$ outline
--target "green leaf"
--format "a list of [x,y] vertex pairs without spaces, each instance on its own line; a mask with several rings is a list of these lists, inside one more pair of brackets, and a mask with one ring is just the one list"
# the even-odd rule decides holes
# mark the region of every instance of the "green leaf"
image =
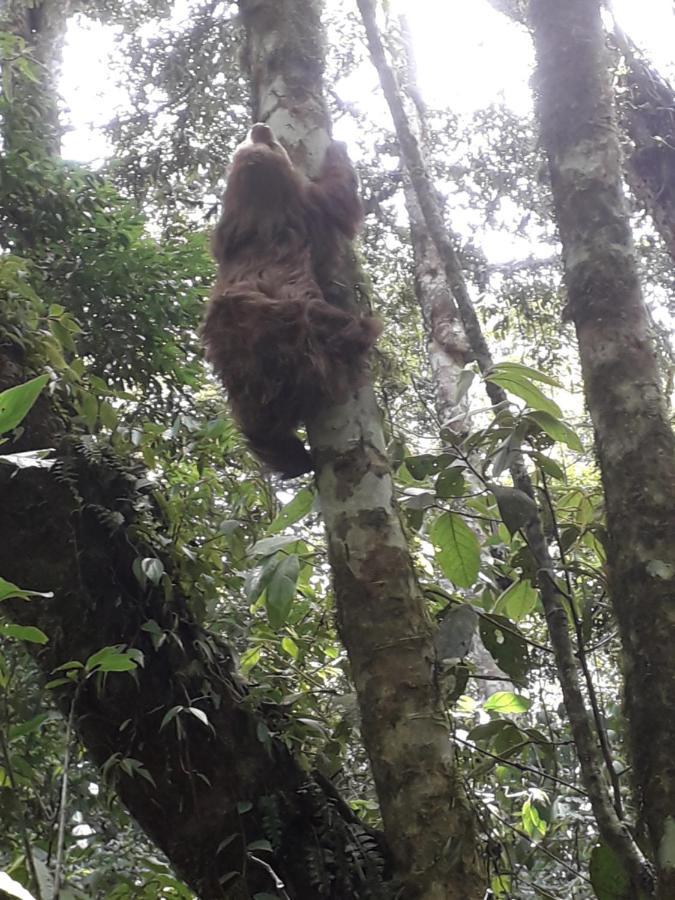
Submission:
[[521,819],[523,828],[530,838],[536,840],[545,835],[547,830],[547,825],[546,820],[542,819],[535,805],[534,805],[529,798],[525,800],[521,809]]
[[274,535],[300,520],[310,512],[314,502],[314,493],[311,489],[306,487],[300,490],[292,500],[284,506],[267,529],[267,535]]
[[31,643],[42,644],[46,644],[49,639],[46,634],[36,627],[30,626],[23,626],[15,624],[0,624],[0,635],[17,640],[22,640]]
[[535,451],[531,454],[533,459],[545,474],[558,480],[565,481],[565,475],[559,464],[539,451]]
[[441,472],[437,479],[435,484],[436,496],[442,499],[463,496],[466,491],[466,487],[463,470],[455,466],[451,466]]
[[0,577],[0,602],[4,600],[14,598],[28,600],[34,596],[49,598],[53,597],[53,592],[40,592],[21,589],[12,583]]
[[557,388],[562,388],[561,383],[556,379],[540,371],[528,366],[519,363],[511,362],[501,362],[492,366],[491,373],[503,374],[518,378],[525,378],[529,380],[541,382]]
[[495,606],[495,612],[499,613],[516,622],[530,614],[535,607],[538,599],[538,593],[528,580],[522,580],[513,584],[499,596]]
[[266,608],[269,622],[271,627],[276,630],[280,628],[286,623],[296,591],[297,580],[299,573],[299,560],[296,554],[292,554],[283,558],[276,568],[266,589]]
[[554,401],[545,396],[543,392],[526,377],[515,374],[499,374],[495,372],[487,376],[486,380],[496,384],[513,394],[521,398],[531,409],[546,412],[556,418],[562,418],[562,412]]
[[117,646],[106,646],[89,657],[86,662],[85,667],[88,672],[95,670],[102,672],[122,672],[136,670],[138,663],[132,657],[131,651],[123,651]]
[[41,713],[21,723],[11,726],[9,730],[10,741],[29,734],[37,733],[41,727],[49,718],[48,714]]
[[160,731],[178,715],[184,708],[182,705],[176,705],[169,709],[164,715],[160,724]]
[[32,407],[41,391],[49,380],[49,375],[42,375],[22,384],[8,389],[0,393],[0,434],[10,431],[17,427]]
[[543,431],[556,441],[565,444],[575,451],[583,452],[583,446],[579,437],[574,430],[563,421],[547,412],[541,411],[528,413],[527,418],[533,421],[541,427]]
[[282,639],[281,646],[282,650],[290,656],[295,660],[297,660],[299,655],[299,649],[297,645],[293,639],[287,636]]
[[479,740],[488,744],[505,729],[511,728],[511,723],[506,720],[500,719],[495,719],[485,723],[481,724],[473,728],[468,735],[468,739],[475,742]]
[[267,851],[272,852],[273,849],[269,841],[264,839],[260,839],[251,842],[247,846],[247,851],[263,850]]
[[537,516],[538,510],[535,501],[524,492],[517,488],[493,484],[489,484],[490,489],[495,496],[501,517],[511,536],[527,525]]
[[480,564],[480,545],[477,537],[458,515],[445,512],[433,523],[430,534],[431,541],[437,549],[436,557],[445,575],[455,586],[468,588],[473,585],[478,575]]
[[252,556],[270,556],[281,549],[297,542],[297,536],[289,535],[278,535],[261,539],[254,544],[250,551]]
[[494,614],[484,614],[480,620],[479,629],[482,642],[501,670],[517,683],[522,684],[524,677],[529,669],[529,656],[527,643],[514,623],[502,616]]
[[512,715],[526,712],[531,707],[531,700],[511,692],[501,691],[492,695],[484,702],[483,707],[486,711],[496,712],[502,715]]

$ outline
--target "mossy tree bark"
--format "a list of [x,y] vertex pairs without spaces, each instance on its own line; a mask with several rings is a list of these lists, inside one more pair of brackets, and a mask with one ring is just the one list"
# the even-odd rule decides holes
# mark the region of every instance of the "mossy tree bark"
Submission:
[[[364,743],[370,758],[387,840],[407,898],[470,900],[484,896],[484,878],[478,858],[474,824],[455,765],[448,726],[434,679],[434,656],[430,623],[399,519],[378,412],[371,387],[364,387],[349,402],[326,410],[307,426],[317,469],[317,481],[333,573],[339,630],[348,652],[361,713]],[[248,36],[248,58],[252,80],[254,117],[266,120],[285,144],[295,162],[310,174],[316,172],[327,143],[330,125],[322,93],[322,42],[319,1],[305,0],[239,0]],[[367,290],[352,251],[346,248],[339,280],[321,286],[329,301],[350,305]]]
[[539,112],[544,143],[548,154],[558,223],[562,242],[570,313],[577,331],[587,403],[592,417],[606,500],[611,593],[624,647],[627,709],[637,792],[656,862],[659,898],[675,897],[675,779],[671,757],[675,741],[675,656],[672,651],[675,636],[675,441],[665,410],[658,369],[637,273],[633,246],[621,185],[621,158],[613,109],[603,31],[598,0],[530,0],[538,60]]

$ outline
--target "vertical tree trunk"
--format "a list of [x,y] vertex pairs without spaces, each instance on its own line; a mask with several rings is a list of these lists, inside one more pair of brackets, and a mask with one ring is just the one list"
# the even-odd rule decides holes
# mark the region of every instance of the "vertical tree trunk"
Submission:
[[[655,226],[671,256],[675,261],[675,94],[671,86],[639,53],[636,47],[614,22],[614,36],[625,59],[626,69],[619,77],[618,84],[628,89],[616,93],[621,125],[634,145],[625,165],[626,178],[637,201],[652,217]],[[494,8],[517,23],[526,24],[525,0],[488,0]]]
[[[434,680],[434,656],[430,624],[398,516],[377,408],[371,387],[364,387],[347,403],[327,410],[308,426],[317,467],[317,481],[334,579],[339,629],[349,655],[362,718],[362,735],[370,758],[388,842],[408,898],[471,900],[484,896],[484,880],[477,855],[474,822],[457,775],[447,723]],[[322,95],[322,62],[319,2],[311,0],[239,0],[248,36],[248,59],[252,77],[254,115],[268,122],[290,151],[294,161],[310,173],[316,172],[328,140],[329,124]],[[329,298],[350,304],[363,289],[363,281],[352,252],[345,253],[340,284],[321,285]]]
[[655,355],[637,274],[632,242],[621,186],[621,163],[598,0],[530,0],[538,63],[539,114],[549,162],[558,222],[562,241],[570,312],[577,331],[586,397],[594,425],[606,500],[611,594],[624,646],[627,709],[636,784],[656,861],[659,898],[675,897],[675,781],[672,758],[675,741],[675,653],[675,442],[666,416]]
[[[634,883],[649,886],[651,875],[642,853],[626,826],[619,819],[610,800],[596,733],[580,685],[576,658],[568,627],[567,613],[553,575],[555,569],[537,510],[524,530],[529,547],[537,563],[538,583],[565,704],[579,760],[582,779],[588,794],[601,835],[619,856],[626,859]],[[378,72],[385,97],[390,109],[407,170],[419,201],[430,236],[442,261],[448,282],[460,312],[470,347],[482,373],[487,373],[492,365],[492,358],[465,283],[457,255],[447,233],[435,193],[416,139],[410,128],[392,70],[388,63],[377,25],[373,0],[357,0],[365,28],[372,60]],[[514,485],[534,500],[533,486],[521,455],[515,454],[509,469]],[[491,401],[495,405],[509,402],[502,388],[488,382],[486,388]]]
[[[413,253],[415,294],[423,317],[427,338],[427,349],[435,393],[435,405],[441,430],[448,428],[460,438],[469,431],[468,400],[459,396],[460,375],[471,356],[463,326],[438,253],[429,233],[413,186],[403,164],[404,176],[403,183],[406,208],[409,219]],[[418,88],[414,51],[406,19],[400,17],[403,67],[401,72],[408,97],[414,100],[418,136],[422,154],[426,156],[426,110]]]

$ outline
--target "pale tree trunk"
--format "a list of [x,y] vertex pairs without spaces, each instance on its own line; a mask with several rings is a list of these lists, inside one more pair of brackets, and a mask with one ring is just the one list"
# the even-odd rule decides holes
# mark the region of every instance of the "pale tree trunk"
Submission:
[[531,0],[531,10],[538,60],[537,80],[542,134],[548,157],[564,259],[569,311],[577,330],[586,398],[594,426],[606,500],[611,596],[623,640],[628,720],[637,793],[653,850],[658,876],[658,896],[663,899],[675,897],[675,779],[672,760],[675,743],[675,616],[675,442],[666,414],[655,353],[637,274],[635,256],[621,184],[621,160],[598,0]]
[[[523,530],[538,567],[538,583],[567,713],[579,760],[581,775],[602,837],[627,864],[634,884],[649,890],[651,883],[650,868],[628,828],[620,819],[615,808],[620,808],[620,798],[616,796],[612,805],[607,786],[607,774],[613,764],[606,747],[600,747],[598,739],[601,723],[590,718],[579,678],[575,649],[569,634],[567,613],[555,580],[555,565],[550,553],[534,498],[533,486],[521,455],[514,452],[510,470],[514,486],[533,499],[533,515]],[[417,141],[409,125],[393,72],[388,62],[376,22],[374,0],[357,0],[362,17],[372,60],[378,72],[385,97],[389,106],[408,174],[414,187],[428,230],[438,253],[459,310],[472,353],[482,373],[490,372],[492,358],[464,280],[457,254],[448,236],[435,191],[430,179]],[[508,399],[502,388],[488,382],[485,388],[493,405],[508,404]],[[584,673],[588,694],[594,699],[594,687],[587,668]]]
[[[328,409],[307,426],[317,468],[317,482],[334,581],[339,631],[347,649],[360,708],[364,743],[370,759],[387,841],[407,897],[428,900],[471,900],[483,897],[485,884],[477,852],[475,825],[456,769],[448,725],[435,681],[431,626],[400,523],[380,422],[371,387],[361,389],[348,403]],[[284,142],[295,161],[311,174],[316,172],[328,141],[329,123],[322,93],[320,4],[314,0],[239,0],[248,39],[248,59],[252,78],[254,117],[267,121]],[[339,283],[321,285],[330,298],[349,305],[365,289],[353,252],[346,251]]]
[[[619,75],[618,84],[627,89],[617,92],[616,96],[621,124],[632,145],[632,151],[628,155],[624,169],[625,175],[638,204],[648,212],[671,257],[675,262],[675,94],[671,86],[641,55],[633,43],[615,23],[614,36],[625,61],[626,71]],[[526,0],[487,0],[495,9],[519,24],[527,24]]]
[[[435,399],[435,404],[442,440],[452,436],[454,441],[460,441],[471,429],[468,394],[460,392],[460,375],[472,355],[457,308],[438,252],[430,236],[413,185],[405,172],[403,182],[406,208],[409,217],[415,276],[415,294],[422,313],[427,339],[427,348]],[[400,71],[405,93],[411,101],[408,111],[412,128],[417,125],[416,131],[421,153],[426,162],[431,158],[427,129],[427,109],[418,85],[414,50],[407,20],[402,15],[399,20],[401,36],[403,65]],[[493,658],[476,635],[468,655],[474,662],[480,675],[488,678],[478,682],[478,690],[485,699],[497,692],[513,690],[513,685],[496,664]]]
[[[463,326],[438,253],[429,235],[417,197],[409,176],[404,172],[403,184],[406,208],[409,219],[413,254],[415,294],[423,317],[427,339],[427,349],[435,397],[435,406],[441,432],[447,429],[459,439],[468,432],[470,425],[468,414],[469,405],[466,395],[460,395],[460,374],[471,357]],[[401,73],[408,97],[415,105],[410,117],[417,125],[417,133],[422,153],[426,155],[426,109],[417,84],[416,68],[411,36],[405,18],[400,17],[403,67]]]

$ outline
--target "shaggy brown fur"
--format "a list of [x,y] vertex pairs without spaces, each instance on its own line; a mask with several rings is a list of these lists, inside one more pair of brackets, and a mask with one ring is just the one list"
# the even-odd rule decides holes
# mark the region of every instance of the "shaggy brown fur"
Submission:
[[342,144],[331,143],[318,179],[311,182],[295,169],[286,153],[267,126],[257,123],[235,153],[223,200],[223,213],[213,237],[213,251],[218,264],[218,279],[211,296],[202,331],[206,354],[227,391],[234,416],[256,455],[272,468],[290,478],[312,470],[312,459],[296,432],[298,425],[312,418],[325,402],[341,401],[362,381],[365,357],[380,332],[379,321],[336,307],[325,297],[317,283],[330,284],[342,237],[353,238],[362,219],[355,175]]

